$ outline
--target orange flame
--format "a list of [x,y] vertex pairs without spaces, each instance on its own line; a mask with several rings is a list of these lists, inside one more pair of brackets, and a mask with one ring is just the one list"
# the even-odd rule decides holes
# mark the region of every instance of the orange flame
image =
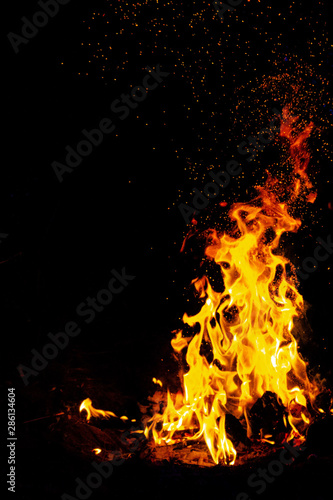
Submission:
[[109,418],[110,416],[115,417],[117,416],[113,413],[114,412],[101,410],[96,409],[92,406],[92,402],[90,398],[86,398],[81,404],[79,410],[81,413],[84,409],[87,413],[86,420],[89,421],[91,417],[102,417]]
[[299,196],[302,185],[310,192],[308,195],[308,201],[312,203],[315,201],[316,195],[313,190],[313,186],[308,177],[306,171],[310,161],[310,153],[306,145],[306,141],[310,135],[314,127],[313,121],[311,122],[305,127],[303,131],[297,134],[294,128],[298,120],[298,117],[292,116],[287,105],[282,112],[282,119],[280,131],[280,137],[286,137],[290,144],[290,156],[293,163],[295,178],[291,194],[294,200]]
[[163,386],[162,382],[158,379],[157,380],[154,376],[152,380],[155,384],[162,386],[161,387]]
[[[236,223],[237,229],[235,233],[219,236],[215,230],[209,231],[209,244],[204,253],[219,266],[224,284],[224,292],[216,292],[206,276],[192,280],[198,295],[204,302],[200,312],[193,316],[183,315],[183,321],[190,326],[199,325],[201,330],[190,339],[182,337],[182,332],[178,332],[172,342],[173,349],[178,353],[187,348],[186,359],[189,369],[182,378],[183,390],[173,397],[168,390],[166,407],[163,414],[155,413],[144,431],[147,438],[151,433],[156,444],[172,444],[189,439],[194,440],[204,439],[215,463],[235,464],[237,453],[225,429],[226,414],[230,414],[239,419],[245,418],[248,438],[252,436],[249,411],[255,402],[267,391],[275,393],[280,404],[285,407],[288,417],[283,419],[288,440],[296,437],[302,442],[311,419],[307,403],[312,403],[320,389],[307,376],[306,364],[298,352],[297,343],[293,335],[294,319],[303,312],[303,300],[296,287],[296,278],[287,275],[288,259],[276,253],[282,234],[287,231],[296,232],[302,223],[289,213],[287,204],[280,201],[277,193],[280,184],[269,176],[266,185],[258,188],[259,196],[250,203],[234,203],[229,212],[230,219]],[[294,129],[297,119],[291,116],[286,107],[282,115],[280,136],[290,140],[290,156],[294,171],[289,188],[289,200],[293,200],[302,193],[309,193],[313,188],[305,172],[309,162],[306,141],[313,127],[312,123],[297,135]],[[203,347],[208,345],[210,352],[209,361],[203,353]],[[262,441],[275,443],[268,434]],[[192,429],[192,436],[185,435],[183,431]],[[314,200],[314,192],[307,200]]]

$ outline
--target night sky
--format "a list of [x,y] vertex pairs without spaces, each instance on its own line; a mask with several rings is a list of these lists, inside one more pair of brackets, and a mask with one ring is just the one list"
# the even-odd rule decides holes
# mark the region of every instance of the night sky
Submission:
[[[40,390],[38,413],[43,412],[42,395],[63,383],[63,373],[48,367],[25,389],[16,367],[31,362],[31,349],[42,350],[49,332],[60,332],[68,321],[77,320],[76,307],[89,296],[93,297],[108,284],[113,269],[136,277],[89,325],[81,321],[82,331],[52,365],[71,367],[74,353],[110,351],[110,366],[103,376],[125,393],[143,397],[150,377],[168,377],[172,330],[179,327],[181,317],[194,300],[190,283],[197,275],[202,253],[195,246],[187,252],[179,253],[186,233],[214,227],[223,230],[228,226],[227,210],[234,201],[249,201],[255,193],[254,186],[264,180],[267,169],[279,178],[288,147],[275,138],[249,161],[250,154],[238,146],[267,127],[276,109],[281,112],[287,104],[302,126],[314,121],[314,130],[309,141],[311,156],[309,174],[318,194],[314,204],[301,206],[302,226],[298,234],[284,236],[282,252],[297,266],[314,253],[318,236],[326,241],[333,232],[332,70],[333,66],[332,2],[254,0],[229,2],[235,6],[218,15],[221,8],[206,0],[192,2],[153,0],[137,2],[95,0],[91,3],[73,0],[58,6],[47,23],[22,39],[23,17],[43,24],[46,17],[33,18],[41,9],[37,1],[11,2],[5,15],[3,116],[4,135],[0,189],[0,269],[3,336],[7,339],[7,384],[20,390],[25,407],[29,407],[32,386]],[[331,314],[333,267],[332,255],[299,285],[309,309],[306,334],[300,339],[301,352],[332,384],[331,359],[333,351]],[[201,192],[211,173],[224,169],[229,160],[239,161],[243,171],[188,224],[179,208],[181,204],[192,205],[194,188]],[[72,152],[71,161],[77,165],[59,173],[59,164],[66,165],[67,146],[73,153],[88,132],[99,127],[102,122],[112,128],[98,145],[89,146],[80,161]],[[143,82],[156,86],[124,104],[119,101]],[[25,408],[25,417],[41,416]]]

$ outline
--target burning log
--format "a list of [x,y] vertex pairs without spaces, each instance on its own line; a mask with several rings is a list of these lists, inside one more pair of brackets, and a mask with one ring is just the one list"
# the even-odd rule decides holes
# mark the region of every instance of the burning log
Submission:
[[299,355],[297,341],[293,335],[294,319],[301,315],[304,307],[303,299],[298,290],[295,276],[289,276],[290,262],[277,252],[281,236],[288,231],[296,232],[302,223],[292,215],[292,204],[301,198],[313,203],[315,194],[306,171],[310,158],[306,143],[313,127],[312,122],[302,130],[297,130],[297,117],[291,115],[288,109],[284,107],[280,133],[290,144],[290,163],[294,169],[289,182],[282,183],[280,179],[273,179],[269,174],[265,185],[257,187],[258,197],[248,203],[234,203],[229,214],[234,229],[221,235],[214,230],[207,232],[206,258],[219,265],[224,287],[218,292],[205,274],[192,281],[201,307],[193,316],[184,315],[183,321],[191,328],[199,327],[190,339],[178,331],[172,345],[176,353],[186,352],[186,374],[182,373],[182,390],[174,396],[168,391],[163,411],[157,409],[144,430],[147,438],[150,434],[157,445],[176,446],[188,442],[205,440],[214,463],[235,464],[237,452],[234,445],[248,445],[239,425],[237,430],[231,417],[242,421],[248,437],[272,444],[294,439],[304,441],[307,428],[313,419],[308,407],[313,405],[316,397],[321,390],[320,385],[308,378],[306,362]]
[[114,459],[129,459],[141,447],[139,446],[144,439],[142,424],[134,419],[130,419],[126,416],[119,417],[113,412],[94,408],[91,401],[88,397],[80,404],[80,418],[77,414],[62,423],[62,434],[64,438],[64,444],[67,451],[89,458],[93,457],[97,461],[110,461]]
[[249,412],[249,419],[251,423],[252,438],[265,440],[273,444],[282,442],[285,438],[287,434],[286,423],[286,411],[283,405],[279,403],[275,394],[267,390],[262,397],[258,399]]
[[323,418],[314,422],[309,429],[307,437],[307,444],[312,454],[315,454],[315,456],[327,457],[332,456],[333,444],[333,417],[323,417]]
[[[184,314],[184,331],[178,330],[171,343],[181,365],[181,387],[175,394],[163,391],[163,385],[157,378],[152,379],[160,388],[149,400],[147,406],[140,406],[145,427],[143,436],[153,438],[141,452],[141,457],[158,463],[174,462],[205,467],[221,464],[228,466],[241,463],[272,452],[272,446],[282,446],[283,442],[304,443],[308,429],[317,414],[324,410],[316,406],[316,399],[321,391],[321,383],[308,377],[307,364],[300,354],[295,334],[295,321],[303,315],[304,301],[297,288],[296,274],[290,274],[291,262],[278,252],[281,236],[287,232],[297,232],[302,222],[294,216],[293,206],[301,198],[312,203],[316,197],[306,171],[310,158],[306,143],[313,127],[312,123],[300,131],[295,128],[296,119],[284,108],[280,136],[290,142],[290,163],[294,170],[285,183],[268,175],[265,185],[257,187],[258,197],[247,203],[235,203],[230,210],[231,230],[222,234],[212,230],[205,232],[205,257],[219,272],[219,287],[215,288],[215,281],[202,272],[192,282],[199,305],[192,315]],[[87,434],[90,452],[98,448],[98,454],[109,451],[110,446],[117,445],[122,455],[128,453],[128,439],[126,444],[107,431],[94,430],[91,425]],[[100,417],[124,423],[128,421],[127,416],[118,417],[114,412],[94,409],[91,400],[87,399],[81,403],[80,411],[85,411],[88,422]]]

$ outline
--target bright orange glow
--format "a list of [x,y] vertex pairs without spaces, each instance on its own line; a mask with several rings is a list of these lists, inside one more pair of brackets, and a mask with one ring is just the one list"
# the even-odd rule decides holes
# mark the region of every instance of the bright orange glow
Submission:
[[[298,197],[304,195],[308,201],[314,201],[315,195],[306,172],[309,160],[306,142],[313,127],[312,122],[301,131],[296,131],[297,118],[290,115],[289,110],[284,108],[282,118],[280,136],[287,139],[290,145],[290,159],[293,169],[288,186],[269,175],[265,186],[258,186],[258,197],[248,203],[235,203],[228,213],[236,229],[222,235],[213,230],[209,231],[205,255],[219,266],[224,285],[224,291],[216,292],[206,275],[192,281],[199,298],[203,303],[201,310],[194,316],[183,315],[183,322],[191,326],[199,326],[201,330],[191,338],[184,338],[180,330],[171,342],[176,354],[185,350],[188,370],[182,377],[182,391],[173,396],[168,390],[167,401],[163,414],[155,413],[145,429],[146,438],[151,435],[157,445],[167,445],[189,440],[204,440],[215,463],[234,464],[237,453],[225,428],[226,415],[230,414],[246,422],[248,438],[253,436],[248,412],[255,402],[267,391],[273,392],[288,414],[283,416],[287,439],[305,440],[305,432],[311,421],[309,406],[320,390],[307,376],[306,364],[299,354],[296,340],[293,335],[294,319],[303,312],[303,300],[297,289],[296,277],[286,271],[291,262],[278,251],[281,235],[287,231],[296,232],[302,223],[293,217],[289,205]],[[273,445],[274,441],[270,435],[261,439]],[[203,350],[209,348],[209,361]],[[287,194],[288,203],[280,197]],[[281,194],[281,183],[284,190]]]
[[100,454],[102,451],[100,448],[96,448],[92,450],[96,455]]
[[157,380],[154,376],[152,380],[155,384],[162,386],[161,387],[163,386],[162,382],[158,379]]
[[87,413],[86,420],[89,421],[91,417],[102,417],[109,418],[110,416],[115,417],[117,416],[113,413],[114,412],[101,410],[96,409],[92,406],[92,402],[90,398],[86,398],[81,404],[79,410],[81,413],[84,409]]

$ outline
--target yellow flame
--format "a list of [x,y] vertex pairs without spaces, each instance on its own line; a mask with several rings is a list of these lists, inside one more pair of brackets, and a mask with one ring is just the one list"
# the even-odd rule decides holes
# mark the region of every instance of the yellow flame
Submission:
[[162,386],[161,387],[163,386],[162,382],[158,379],[157,380],[154,376],[152,380],[155,384]]
[[96,409],[92,406],[92,402],[90,398],[86,398],[81,404],[79,410],[81,413],[84,409],[87,413],[86,420],[89,421],[91,417],[102,417],[109,418],[110,416],[115,417],[117,416],[113,413],[114,412],[101,410]]
[[[183,315],[183,322],[192,327],[199,326],[201,330],[190,338],[183,338],[180,330],[171,342],[174,350],[179,354],[185,347],[188,370],[182,377],[182,391],[175,396],[167,392],[167,403],[162,415],[156,412],[145,429],[146,438],[151,433],[156,444],[171,444],[188,440],[204,440],[215,463],[235,464],[236,452],[225,428],[226,415],[230,414],[237,418],[245,417],[248,438],[252,436],[249,412],[254,403],[268,390],[276,395],[278,400],[286,409],[288,417],[283,416],[284,424],[289,433],[287,440],[297,437],[302,441],[310,420],[307,404],[312,402],[320,389],[308,379],[305,362],[298,352],[297,342],[292,333],[295,318],[303,312],[303,299],[297,289],[295,278],[288,276],[287,268],[290,264],[287,258],[277,253],[281,237],[286,231],[296,232],[302,223],[290,214],[288,204],[279,202],[277,194],[279,183],[270,177],[264,187],[258,187],[259,196],[250,203],[236,203],[230,208],[229,216],[236,229],[234,233],[219,234],[213,229],[208,234],[206,256],[219,266],[224,285],[224,291],[216,292],[205,275],[192,282],[200,299],[204,299],[201,310],[193,316]],[[295,139],[291,126],[296,121],[288,116],[288,110],[284,110],[284,119],[280,134],[291,141],[290,152],[295,175],[291,177],[290,199],[294,199],[303,191],[313,189],[306,175],[305,169],[309,161],[309,155],[305,147],[305,142],[312,129],[312,123]],[[209,358],[201,352],[203,346],[211,352]],[[274,440],[263,438],[267,442],[274,444]],[[192,435],[188,436],[183,432],[190,430]]]

